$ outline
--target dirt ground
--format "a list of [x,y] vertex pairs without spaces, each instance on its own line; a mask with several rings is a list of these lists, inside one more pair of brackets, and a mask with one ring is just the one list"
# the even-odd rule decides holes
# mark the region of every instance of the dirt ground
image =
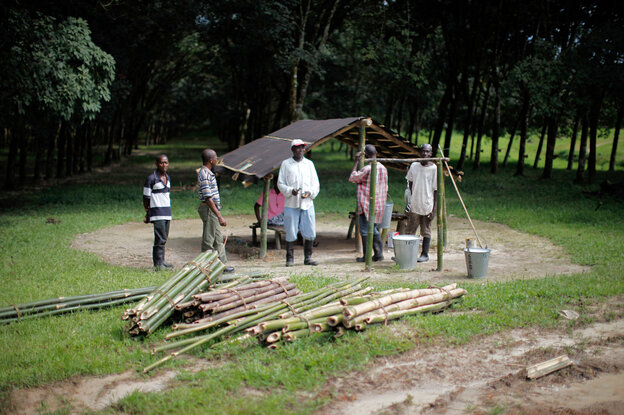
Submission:
[[[562,314],[560,328],[548,331],[525,328],[482,338],[467,345],[425,345],[396,357],[376,359],[365,370],[330,379],[316,397],[331,397],[331,404],[318,411],[318,415],[363,414],[543,414],[614,415],[624,413],[624,320],[611,318],[624,312],[624,298],[616,298],[589,312],[596,323],[587,328],[572,331],[567,328],[568,322]],[[333,215],[320,215],[317,226],[319,242],[314,257],[321,264],[317,267],[302,266],[302,247],[297,247],[295,268],[285,268],[284,250],[269,249],[267,258],[257,259],[257,249],[246,246],[251,239],[251,216],[227,217],[228,257],[238,273],[261,271],[274,275],[324,273],[346,278],[363,274],[363,264],[356,263],[355,241],[346,239],[348,224],[346,219]],[[174,384],[175,370],[162,370],[146,380],[133,372],[103,377],[78,378],[39,388],[14,391],[12,414],[34,414],[41,410],[43,401],[48,410],[71,407],[70,413],[102,409],[133,391],[161,391]],[[492,251],[487,276],[482,283],[521,278],[534,278],[584,271],[583,267],[572,264],[563,251],[546,240],[512,230],[504,225],[476,222],[476,229]],[[468,279],[463,251],[465,238],[474,236],[467,220],[451,216],[449,220],[448,247],[444,250],[444,270],[438,273],[434,246],[430,261],[411,271],[395,269],[389,250],[385,260],[375,264],[370,276],[373,283],[385,279],[419,281],[432,283],[475,281]],[[77,236],[73,247],[95,253],[106,261],[122,265],[146,268],[151,266],[150,254],[153,235],[151,226],[140,223],[128,223]],[[173,221],[167,249],[167,260],[179,267],[198,255],[202,224],[198,219]],[[573,365],[533,381],[526,380],[526,367],[564,354],[573,360]],[[404,331],[406,336],[419,336],[398,322],[390,325],[387,330]],[[251,395],[256,396],[271,392],[250,390]],[[199,370],[207,364],[194,361],[193,366]]]
[[[342,278],[358,275],[364,271],[364,265],[355,261],[358,255],[354,239],[346,239],[349,223],[347,217],[332,215],[317,215],[317,238],[320,244],[315,248],[313,258],[319,262],[319,267],[303,266],[303,246],[297,246],[295,252],[295,268],[285,268],[285,250],[275,250],[274,231],[268,231],[268,255],[262,259],[258,258],[259,247],[251,247],[251,230],[248,226],[256,220],[252,215],[226,216],[228,224],[224,230],[227,237],[226,248],[229,264],[235,267],[237,273],[262,272],[272,275],[284,275],[292,272],[301,275],[320,273],[332,275]],[[546,239],[522,233],[496,223],[474,222],[479,238],[491,251],[486,281],[497,281],[522,278],[535,278],[567,273],[583,272],[585,268],[571,263],[570,258],[559,248]],[[467,280],[467,269],[463,250],[466,238],[475,236],[468,220],[451,216],[448,223],[447,247],[444,251],[442,272],[437,272],[436,230],[434,230],[429,262],[420,264],[415,270],[399,270],[391,259],[393,251],[386,248],[384,260],[373,264],[373,271],[369,274],[372,280],[391,278],[413,281],[428,281],[432,283],[451,281],[461,282]],[[75,248],[95,253],[109,263],[133,267],[150,268],[153,239],[152,226],[138,221],[103,229],[90,233],[78,235],[73,244]],[[179,267],[195,258],[200,251],[202,227],[200,219],[172,221],[169,239],[166,246],[166,261]]]

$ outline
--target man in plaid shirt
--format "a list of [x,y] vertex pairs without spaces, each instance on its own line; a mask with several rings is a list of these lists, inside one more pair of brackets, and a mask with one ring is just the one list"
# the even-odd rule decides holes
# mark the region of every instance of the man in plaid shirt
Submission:
[[[364,262],[366,257],[367,240],[368,236],[369,210],[369,197],[371,165],[369,164],[358,171],[357,166],[363,152],[358,152],[355,156],[355,162],[349,178],[349,181],[357,184],[357,213],[359,221],[360,232],[362,239],[364,256],[360,258],[356,258],[357,262]],[[379,229],[383,216],[386,205],[388,186],[388,175],[386,167],[377,162],[377,177],[375,195],[375,209],[373,243],[373,261],[378,261],[383,260],[383,246]],[[364,151],[365,158],[376,158],[377,152],[375,147],[370,144],[366,144]]]

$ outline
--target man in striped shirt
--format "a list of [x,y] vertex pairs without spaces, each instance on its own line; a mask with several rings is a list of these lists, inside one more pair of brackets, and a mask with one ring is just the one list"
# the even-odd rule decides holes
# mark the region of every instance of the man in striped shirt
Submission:
[[146,178],[143,191],[143,203],[146,213],[146,222],[151,222],[154,227],[153,264],[156,271],[163,269],[171,269],[173,266],[165,262],[165,247],[168,237],[171,218],[172,220],[170,198],[170,179],[167,172],[169,166],[168,157],[164,154],[160,154],[156,159],[156,170]]
[[[358,171],[357,168],[362,152],[358,152],[355,156],[355,161],[349,179],[349,181],[357,184],[357,213],[359,221],[359,225],[363,246],[363,257],[356,258],[357,262],[364,262],[366,257],[366,253],[368,233],[370,197],[370,177],[371,167],[370,163]],[[375,194],[375,209],[373,241],[373,261],[378,261],[383,260],[383,245],[379,231],[379,226],[382,220],[386,204],[388,185],[388,175],[386,167],[377,162],[377,172]],[[370,144],[366,144],[364,151],[365,158],[376,158],[377,152],[375,147]]]
[[[213,169],[217,165],[218,161],[217,153],[211,149],[205,149],[201,154],[203,166],[197,170],[198,176],[199,197],[201,201],[198,212],[203,223],[202,243],[201,248],[202,252],[210,249],[217,252],[221,261],[225,264],[227,263],[227,257],[225,249],[224,238],[220,227],[228,226],[220,212],[222,207],[217,181]],[[233,272],[234,268],[230,266],[226,266],[224,270],[225,273]]]

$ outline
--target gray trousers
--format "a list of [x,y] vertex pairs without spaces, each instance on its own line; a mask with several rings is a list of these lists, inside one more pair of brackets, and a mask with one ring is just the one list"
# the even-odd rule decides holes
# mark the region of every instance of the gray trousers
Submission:
[[198,209],[199,215],[203,223],[203,231],[202,236],[201,251],[212,250],[218,252],[219,258],[224,264],[227,263],[227,259],[224,242],[224,238],[221,230],[221,226],[217,217],[208,205],[201,204]]

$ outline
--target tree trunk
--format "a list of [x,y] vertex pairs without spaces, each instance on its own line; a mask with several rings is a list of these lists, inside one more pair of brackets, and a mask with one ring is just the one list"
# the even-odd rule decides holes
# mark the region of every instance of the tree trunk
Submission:
[[44,154],[46,149],[47,139],[48,132],[46,127],[40,127],[36,133],[37,134],[34,141],[35,149],[35,159],[34,172],[33,177],[36,183],[41,183],[43,175],[44,159]]
[[297,120],[297,115],[296,106],[297,100],[298,78],[298,64],[294,64],[291,68],[290,78],[289,97],[288,101],[289,115],[289,122],[292,123]]
[[87,137],[87,146],[86,165],[87,171],[91,173],[93,166],[93,144],[94,138],[96,141],[101,130],[100,123],[95,121],[94,131]]
[[477,140],[474,159],[473,170],[478,170],[480,166],[480,158],[482,138],[484,131],[485,121],[487,113],[490,91],[492,79],[491,80],[491,76],[487,83],[486,90],[484,96],[483,105],[478,125],[477,136]]
[[617,116],[616,121],[613,141],[611,153],[610,158],[609,168],[609,172],[613,172],[615,168],[616,155],[619,137],[619,133],[621,128],[622,120],[624,114],[621,108],[618,108]]
[[468,100],[466,114],[466,119],[462,144],[460,156],[457,168],[459,171],[463,170],[466,156],[466,150],[472,126],[473,120],[475,101],[476,103],[477,91],[479,90],[477,77],[474,78],[473,84],[472,91],[469,99]]
[[54,174],[54,154],[56,139],[59,133],[60,129],[60,123],[56,123],[48,132],[47,137],[47,151],[45,165],[45,179],[48,180],[52,179]]
[[510,134],[510,137],[506,151],[504,159],[502,166],[506,168],[508,161],[509,157],[513,143],[514,137],[516,133],[517,129],[522,117],[521,113],[516,119]]
[[26,168],[28,152],[28,142],[30,134],[31,133],[30,128],[26,127],[24,133],[21,138],[19,148],[20,151],[19,156],[19,164],[18,168],[19,174],[19,178],[18,180],[19,186],[23,186],[26,182]]
[[589,145],[588,168],[588,182],[593,183],[596,176],[596,161],[597,139],[597,134],[600,112],[604,95],[604,93],[600,93],[592,100],[589,117]]
[[588,124],[586,115],[584,114],[581,120],[581,133],[580,142],[578,163],[576,175],[574,182],[578,184],[583,183],[584,179],[585,161],[586,161],[587,149]]
[[15,176],[17,161],[17,156],[19,145],[19,135],[18,128],[8,130],[7,134],[10,141],[9,150],[7,157],[7,162],[6,164],[7,168],[5,177],[5,181],[4,188],[11,190],[16,188],[16,183]]
[[245,138],[251,111],[251,110],[248,106],[245,111],[245,115],[243,118],[242,126],[241,128],[239,142],[239,147],[241,147],[246,144],[245,143]]
[[408,112],[408,118],[409,116],[407,128],[406,135],[407,140],[417,145],[418,143],[417,137],[414,139],[412,139],[414,132],[416,124],[416,119],[418,112],[418,105],[416,101],[410,102],[412,100],[408,100],[409,103],[408,106],[410,109]]
[[[297,121],[297,98],[299,86],[298,81],[300,58],[296,58],[291,67],[289,91],[289,120],[291,123]],[[296,25],[299,31],[298,35],[296,51],[303,53],[305,45],[305,37],[308,17],[310,12],[311,4],[311,0],[307,0],[305,8],[300,4],[300,9],[302,13],[301,18],[297,25]]]
[[551,179],[552,177],[554,156],[554,152],[556,141],[558,128],[558,124],[557,117],[551,116],[548,120],[548,129],[546,151],[545,164],[543,172],[541,176],[542,179]]
[[59,136],[57,144],[57,155],[56,178],[65,178],[64,167],[65,156],[66,142],[66,133],[67,127],[65,121],[61,121],[61,127],[59,132]]
[[440,142],[440,139],[446,118],[449,103],[451,98],[452,92],[452,82],[447,82],[445,91],[441,99],[438,109],[438,115],[433,136],[430,142],[432,146],[433,156],[437,155],[437,148]]
[[491,153],[490,172],[495,175],[498,171],[498,158],[499,146],[501,111],[501,103],[499,90],[499,86],[497,84],[495,87],[495,97],[494,108],[495,112],[494,117],[494,121],[492,131],[492,144]]
[[547,128],[549,120],[545,120],[541,131],[540,138],[537,149],[534,162],[533,167],[535,170],[537,168],[540,157]]
[[388,92],[388,97],[386,101],[386,106],[384,120],[384,124],[387,128],[391,128],[393,121],[394,117],[395,93],[394,88],[390,88]]
[[396,120],[395,122],[394,129],[400,136],[401,134],[401,128],[403,121],[403,114],[405,102],[405,94],[402,88],[400,91],[400,97],[398,105],[397,112],[395,119]]
[[453,92],[451,99],[450,108],[445,137],[444,146],[444,151],[445,157],[450,157],[450,150],[452,138],[453,129],[454,125],[454,119],[456,114],[457,98],[457,94]]
[[529,105],[529,97],[526,91],[524,93],[522,106],[521,113],[522,120],[520,128],[520,142],[519,149],[517,166],[515,176],[523,176],[524,172],[524,167],[525,151],[530,110]]
[[580,117],[578,113],[575,116],[573,123],[573,129],[570,144],[569,150],[568,161],[566,170],[571,170],[573,165],[574,156],[575,150],[578,131],[579,121],[580,123]]
[[74,150],[74,142],[76,138],[75,135],[75,130],[71,124],[68,124],[66,132],[67,134],[67,138],[66,143],[67,147],[66,154],[66,167],[65,171],[67,176],[69,177],[73,176],[73,172],[74,158],[75,157]]
[[[303,117],[303,106],[307,93],[308,87],[310,83],[312,73],[309,66],[306,69],[303,81],[298,89],[298,95],[296,98],[296,119],[299,120]],[[334,0],[331,10],[325,22],[322,33],[319,40],[315,46],[315,51],[320,54],[326,43],[329,36],[331,25],[339,3],[339,0]],[[311,2],[308,2],[308,7],[305,19],[302,26],[305,31],[305,23],[307,20],[307,15],[309,12]],[[316,33],[320,33],[320,26],[321,22],[319,19],[316,26]],[[304,46],[302,42],[301,46],[302,50]]]

